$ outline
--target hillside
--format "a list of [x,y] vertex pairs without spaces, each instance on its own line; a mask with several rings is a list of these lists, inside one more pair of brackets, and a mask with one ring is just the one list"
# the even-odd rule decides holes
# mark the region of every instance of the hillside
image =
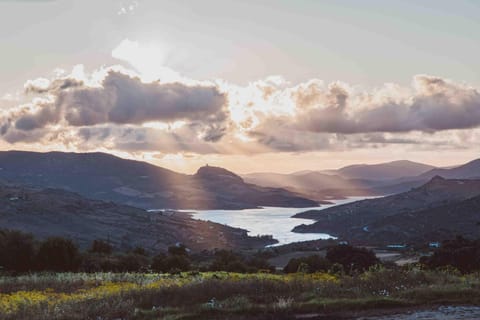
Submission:
[[347,166],[347,167],[332,171],[345,178],[354,179],[388,180],[398,179],[403,177],[416,176],[426,172],[435,168],[434,166],[424,164],[405,160],[400,160],[391,162],[369,165],[364,164]]
[[448,168],[436,168],[428,171],[416,176],[407,176],[402,178],[386,181],[382,184],[371,188],[374,193],[384,192],[386,194],[390,194],[402,192],[409,190],[411,188],[415,188],[420,186],[427,182],[432,178],[436,176],[440,176],[447,179],[476,179],[480,178],[480,159],[476,159],[465,164]]
[[417,178],[421,182],[416,184],[412,180],[404,178],[418,175],[429,171],[435,167],[428,165],[405,160],[397,161],[372,165],[367,165],[363,164],[344,167],[337,170],[314,171],[306,170],[296,172],[289,174],[267,173],[254,173],[242,175],[245,181],[263,186],[269,186],[285,188],[293,192],[296,192],[318,201],[333,199],[338,199],[350,196],[362,196],[383,195],[405,191],[414,186],[418,186],[424,183],[424,178]]
[[369,181],[351,180],[343,178],[337,175],[330,175],[314,171],[290,174],[266,173],[255,173],[243,175],[244,181],[262,186],[269,186],[288,189],[293,192],[296,192],[312,199],[319,201],[323,201],[331,199],[339,199],[348,196],[364,196],[378,194],[370,189],[371,186],[376,185],[376,181]]
[[354,231],[348,236],[352,239],[367,243],[426,243],[434,241],[440,242],[446,239],[452,239],[459,235],[468,238],[476,239],[480,237],[480,195],[472,198],[458,202],[433,208],[411,212],[404,212],[391,216],[382,218],[367,226],[366,229]]
[[14,229],[29,232],[40,238],[52,236],[59,236],[71,238],[84,248],[90,245],[91,241],[98,239],[108,240],[118,249],[126,250],[138,246],[157,252],[177,243],[183,243],[193,250],[199,250],[218,248],[236,249],[241,248],[262,247],[275,241],[267,238],[256,238],[248,237],[246,230],[239,229],[204,221],[194,220],[186,213],[150,213],[134,207],[96,200],[89,200],[77,194],[57,189],[39,189],[0,185],[0,228]]
[[418,177],[421,178],[427,179],[437,175],[441,176],[448,179],[465,179],[480,178],[480,159],[476,159],[465,164],[455,167],[447,169],[438,168],[428,171]]
[[144,162],[122,159],[106,153],[69,153],[55,152],[41,153],[17,151],[0,152],[0,179],[43,188],[48,187],[69,190],[90,198],[116,202],[148,209],[153,208],[212,209],[240,209],[264,206],[305,207],[317,206],[317,202],[305,198],[284,189],[261,187],[246,183],[238,176],[222,168],[206,167],[202,168],[194,175],[181,174]]
[[[318,220],[314,224],[308,225],[302,225],[295,228],[294,231],[299,232],[324,232],[352,239],[360,233],[369,231],[371,225],[382,219],[388,220],[392,217],[401,214],[413,214],[418,211],[431,209],[460,202],[473,197],[480,195],[480,180],[447,180],[437,176],[424,185],[406,192],[380,198],[359,201],[321,210],[312,210],[297,214],[295,217]],[[403,229],[403,221],[399,219],[397,228]],[[434,227],[436,220],[432,219],[431,223]]]

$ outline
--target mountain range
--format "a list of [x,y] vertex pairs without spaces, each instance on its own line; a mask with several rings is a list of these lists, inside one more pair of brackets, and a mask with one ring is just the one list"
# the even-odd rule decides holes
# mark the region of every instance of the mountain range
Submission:
[[459,234],[475,235],[480,217],[480,160],[449,168],[438,168],[408,161],[398,161],[374,165],[356,165],[328,171],[302,171],[291,174],[259,173],[240,176],[221,167],[203,166],[193,175],[182,174],[144,162],[124,159],[103,153],[81,153],[4,151],[0,155],[0,227],[18,229],[31,232],[40,237],[63,235],[71,237],[84,246],[94,239],[107,237],[118,247],[127,247],[136,244],[154,250],[180,241],[195,249],[253,247],[273,243],[273,239],[248,237],[245,230],[190,219],[189,214],[171,211],[167,214],[148,212],[144,209],[243,209],[263,206],[282,207],[315,207],[322,201],[352,195],[388,195],[380,198],[358,201],[321,210],[308,210],[294,217],[316,220],[313,224],[296,226],[295,232],[328,233],[359,244],[382,245],[394,242],[416,242],[439,240]]
[[354,165],[341,168],[337,170],[313,171],[301,171],[290,174],[264,173],[255,173],[242,175],[246,182],[252,183],[263,186],[271,186],[287,189],[318,201],[341,198],[351,196],[363,196],[386,195],[404,192],[422,185],[435,176],[457,179],[469,179],[480,178],[480,159],[452,168],[438,168],[428,165],[404,160],[372,165]]
[[[414,188],[409,191],[384,197],[359,201],[321,210],[311,210],[297,214],[295,217],[300,218],[315,219],[315,223],[308,225],[303,224],[295,228],[294,232],[314,233],[323,232],[332,234],[351,241],[372,244],[385,244],[397,241],[409,242],[427,238],[430,233],[430,240],[436,240],[454,236],[458,233],[463,234],[467,229],[469,233],[476,232],[476,228],[464,228],[466,223],[475,225],[480,219],[480,212],[477,207],[470,206],[469,210],[462,211],[457,208],[464,208],[470,204],[474,205],[479,201],[471,199],[480,196],[480,180],[470,179],[445,179],[439,176],[435,176],[427,183],[418,188]],[[461,212],[458,216],[453,213]]]
[[321,171],[324,173],[334,174],[344,178],[351,179],[378,180],[390,180],[399,179],[405,177],[416,176],[436,168],[434,166],[406,160],[398,160],[398,161],[376,164],[363,164],[346,166],[337,170],[331,170]]
[[204,209],[236,209],[253,208],[261,206],[296,207],[313,207],[319,205],[315,202],[285,189],[259,186],[244,182],[240,176],[222,168],[205,166],[201,168],[193,175],[182,174],[144,162],[124,159],[103,153],[70,153],[54,152],[42,153],[18,151],[0,151],[0,179],[20,184],[37,187],[62,189],[77,193],[89,198],[115,202],[148,209],[159,208]]

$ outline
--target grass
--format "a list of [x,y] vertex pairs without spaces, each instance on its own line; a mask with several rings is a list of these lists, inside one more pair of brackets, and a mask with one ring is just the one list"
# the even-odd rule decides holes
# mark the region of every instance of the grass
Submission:
[[356,276],[322,274],[291,274],[287,275],[263,273],[251,274],[242,274],[219,272],[170,274],[100,273],[87,274],[83,273],[36,274],[14,277],[6,276],[0,277],[0,319],[7,319],[191,319],[287,319],[299,314],[318,313],[333,313],[345,310],[366,310],[442,304],[480,304],[480,278],[476,275],[461,275],[446,271],[402,270],[393,270],[378,268]]

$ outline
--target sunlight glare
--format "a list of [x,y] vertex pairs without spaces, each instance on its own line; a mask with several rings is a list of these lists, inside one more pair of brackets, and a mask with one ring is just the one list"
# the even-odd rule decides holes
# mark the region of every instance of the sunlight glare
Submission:
[[166,46],[157,43],[153,44],[143,45],[136,41],[132,41],[128,39],[124,39],[116,48],[112,50],[112,57],[129,63],[141,74],[142,80],[149,82],[159,80],[162,82],[173,82],[178,81],[182,78],[177,72],[165,66],[168,54],[168,50]]

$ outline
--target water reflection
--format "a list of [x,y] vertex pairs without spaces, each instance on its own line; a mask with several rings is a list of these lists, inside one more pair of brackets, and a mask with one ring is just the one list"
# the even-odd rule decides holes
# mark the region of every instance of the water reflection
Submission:
[[280,242],[276,245],[286,244],[294,242],[331,238],[330,235],[323,233],[295,233],[291,231],[295,226],[302,224],[311,224],[315,220],[306,219],[292,218],[292,215],[312,209],[325,209],[337,205],[364,199],[367,197],[349,197],[348,199],[332,200],[333,204],[329,205],[322,205],[321,207],[307,208],[291,208],[267,207],[260,209],[228,210],[197,210],[193,215],[193,219],[206,220],[248,230],[250,236],[265,235],[271,235]]

